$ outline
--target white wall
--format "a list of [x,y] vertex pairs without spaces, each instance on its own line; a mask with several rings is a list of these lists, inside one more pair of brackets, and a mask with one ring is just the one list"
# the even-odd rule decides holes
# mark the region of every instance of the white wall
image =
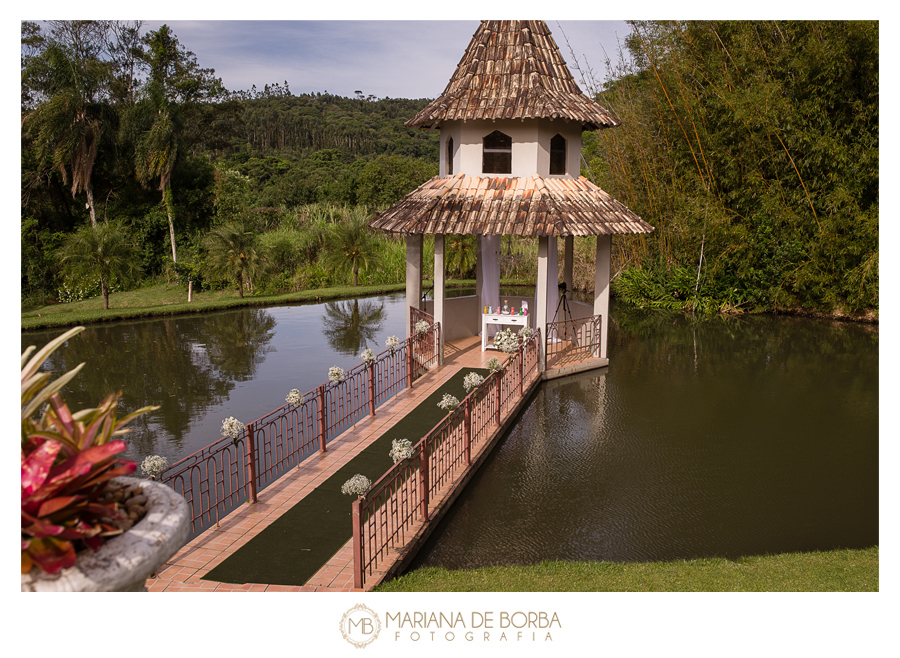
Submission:
[[[441,128],[440,175],[447,176],[446,141],[451,136],[454,142],[454,174],[462,172],[470,176],[500,177],[505,176],[530,177],[536,173],[549,178],[549,151],[551,138],[558,133],[567,140],[567,175],[552,178],[576,178],[580,175],[581,127],[579,122],[547,119],[529,120],[509,120],[446,121]],[[482,174],[483,138],[495,130],[499,130],[512,138],[512,174]]]

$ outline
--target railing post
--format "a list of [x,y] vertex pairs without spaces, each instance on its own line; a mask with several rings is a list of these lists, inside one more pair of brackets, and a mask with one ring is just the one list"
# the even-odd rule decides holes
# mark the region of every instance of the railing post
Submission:
[[413,333],[407,342],[406,347],[407,382],[409,389],[413,388],[413,369],[412,346],[418,334]]
[[[464,440],[465,462],[466,466],[471,465],[471,441],[472,433],[471,410],[473,396],[469,396],[465,399],[464,418]],[[477,390],[476,388],[475,396],[477,396]]]
[[352,509],[351,513],[352,517],[353,541],[353,556],[354,588],[359,589],[363,589],[363,554],[362,537],[361,514],[360,515],[361,500],[357,499],[352,504]]
[[368,382],[370,394],[370,415],[374,417],[376,408],[375,371],[375,364],[368,366]]
[[519,394],[520,398],[524,396],[524,362],[525,352],[527,348],[527,341],[524,340],[518,355],[519,362],[518,363],[519,385]]
[[428,491],[429,485],[429,479],[428,470],[429,466],[428,459],[428,446],[427,442],[423,442],[420,457],[419,471],[420,475],[419,482],[421,491],[420,496],[420,510],[423,521],[427,521],[428,517],[429,495]]
[[257,503],[256,468],[256,455],[254,429],[253,423],[249,423],[246,427],[247,436],[246,451],[246,479],[248,486],[249,502],[253,503]]
[[326,424],[326,420],[327,416],[325,402],[325,386],[323,385],[318,388],[318,399],[319,411],[318,418],[320,446],[320,452],[326,452],[326,441],[327,437]]
[[496,384],[495,388],[496,394],[496,401],[495,420],[498,427],[500,427],[501,411],[501,401],[502,397],[501,392],[501,383],[502,375],[505,369],[498,371],[495,372],[496,380]]

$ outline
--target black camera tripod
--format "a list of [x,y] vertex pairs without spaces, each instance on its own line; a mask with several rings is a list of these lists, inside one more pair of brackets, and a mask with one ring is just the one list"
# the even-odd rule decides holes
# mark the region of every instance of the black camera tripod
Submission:
[[577,333],[571,322],[573,318],[571,312],[567,299],[567,285],[565,281],[557,285],[560,297],[553,319],[553,323],[557,321],[557,317],[561,308],[563,312],[562,321],[566,321],[567,317],[570,322],[565,325],[563,338],[568,340],[568,334],[570,326],[572,327],[572,343],[577,346]]

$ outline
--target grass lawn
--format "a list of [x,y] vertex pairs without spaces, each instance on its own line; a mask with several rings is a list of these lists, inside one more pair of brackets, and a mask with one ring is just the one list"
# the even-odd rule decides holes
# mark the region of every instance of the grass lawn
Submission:
[[384,592],[583,592],[689,591],[694,592],[764,592],[879,591],[878,547],[866,549],[756,556],[730,560],[718,558],[649,563],[573,562],[552,561],[525,567],[493,567],[471,570],[450,571],[442,568],[426,568],[414,571],[378,587],[375,591]]
[[145,317],[195,313],[247,306],[263,306],[381,294],[405,290],[405,283],[399,284],[367,286],[344,286],[274,295],[248,295],[241,299],[235,290],[227,290],[194,292],[192,303],[187,303],[187,291],[185,287],[172,284],[161,284],[144,287],[136,290],[110,294],[110,310],[104,310],[102,296],[72,303],[31,306],[21,308],[21,329],[34,329],[58,326],[80,325],[99,322]]
[[[225,290],[194,292],[192,303],[187,303],[187,291],[185,287],[172,284],[149,285],[136,290],[110,294],[110,309],[104,311],[102,297],[97,297],[73,303],[23,306],[21,310],[21,330],[71,326],[135,318],[196,313],[248,306],[266,306],[368,296],[405,291],[405,282],[395,284],[348,286],[340,286],[273,295],[248,295],[241,299],[235,290]],[[447,282],[447,287],[475,286],[475,280],[456,280]],[[429,282],[422,282],[425,288],[429,288]]]

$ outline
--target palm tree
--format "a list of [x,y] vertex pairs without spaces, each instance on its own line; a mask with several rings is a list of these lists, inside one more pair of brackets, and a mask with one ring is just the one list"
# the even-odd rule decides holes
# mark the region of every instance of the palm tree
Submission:
[[448,271],[456,270],[458,276],[461,278],[470,273],[475,266],[477,261],[477,236],[473,235],[455,235],[448,235],[446,239],[447,259],[447,267]]
[[188,151],[190,146],[181,117],[201,101],[221,98],[225,91],[220,79],[214,77],[214,69],[200,69],[194,54],[183,47],[167,24],[144,36],[143,41],[147,48],[143,55],[149,74],[144,97],[139,104],[138,113],[144,129],[137,142],[135,157],[137,179],[144,185],[157,180],[167,214],[173,263],[177,263],[177,255],[174,224],[175,208],[172,196],[172,175],[180,156]]
[[[53,39],[40,56],[33,58],[23,75],[45,100],[24,115],[22,122],[23,130],[33,137],[39,158],[51,167],[59,170],[65,184],[71,176],[73,198],[81,191],[85,192],[92,226],[97,224],[92,183],[92,174],[100,143],[111,120],[111,112],[108,105],[102,101],[111,76],[109,64],[100,60],[92,49],[85,49],[80,53]],[[92,21],[74,21],[80,24],[90,24]]]
[[248,283],[265,269],[265,259],[258,250],[259,242],[257,233],[241,223],[231,222],[215,228],[209,232],[204,240],[204,246],[207,251],[206,265],[211,276],[230,280],[236,283],[239,295],[242,299],[245,280]]
[[177,263],[177,256],[174,225],[174,206],[172,198],[171,181],[179,150],[180,123],[165,98],[165,93],[160,84],[151,81],[147,99],[142,102],[140,110],[154,115],[149,129],[140,136],[135,153],[136,176],[145,187],[152,180],[159,180],[159,188],[168,218],[169,232],[173,263]]
[[105,309],[109,310],[109,294],[111,285],[118,283],[126,283],[137,278],[140,272],[140,268],[137,263],[138,254],[127,229],[120,221],[101,222],[95,226],[84,226],[66,239],[59,253],[61,263],[67,276],[80,279],[99,278]]
[[325,240],[322,257],[323,265],[340,275],[352,272],[353,286],[357,286],[360,267],[370,268],[380,266],[381,258],[377,238],[370,230],[366,221],[367,215],[364,209],[360,211],[354,209],[341,221],[331,226]]

